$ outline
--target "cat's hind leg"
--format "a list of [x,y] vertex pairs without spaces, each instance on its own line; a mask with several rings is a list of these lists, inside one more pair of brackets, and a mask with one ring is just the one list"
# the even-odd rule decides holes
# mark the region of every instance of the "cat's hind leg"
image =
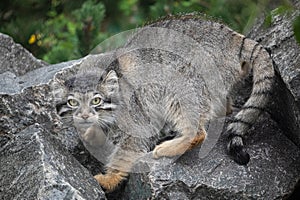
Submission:
[[200,144],[202,144],[206,137],[206,132],[204,128],[200,127],[196,134],[194,135],[191,130],[188,129],[183,132],[182,135],[171,140],[167,141],[164,142],[156,146],[153,151],[153,157],[157,159],[157,158],[164,157],[171,157],[184,154],[186,151],[191,149],[195,147]]

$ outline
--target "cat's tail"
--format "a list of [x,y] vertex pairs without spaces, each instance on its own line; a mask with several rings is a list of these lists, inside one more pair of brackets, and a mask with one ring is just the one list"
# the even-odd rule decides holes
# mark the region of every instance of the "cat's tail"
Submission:
[[250,69],[253,68],[253,86],[251,95],[245,104],[240,111],[236,114],[231,122],[227,128],[228,139],[227,150],[229,154],[238,164],[245,165],[249,162],[250,157],[246,150],[245,152],[243,139],[244,135],[255,122],[261,113],[265,111],[265,106],[267,105],[272,89],[273,82],[274,76],[274,72],[273,63],[268,52],[260,45],[252,40],[244,39],[243,44],[241,48],[240,58],[242,62],[242,68],[246,63]]

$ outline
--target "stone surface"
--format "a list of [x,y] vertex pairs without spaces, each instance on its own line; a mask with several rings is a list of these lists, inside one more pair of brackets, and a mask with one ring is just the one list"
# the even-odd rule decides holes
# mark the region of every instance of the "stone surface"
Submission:
[[[62,130],[59,135],[52,131],[57,130],[59,123],[56,117],[55,108],[53,107],[51,89],[50,91],[49,82],[57,71],[67,68],[75,68],[77,61],[72,61],[55,65],[45,65],[37,67],[36,63],[40,62],[19,45],[7,42],[8,48],[18,48],[18,51],[9,52],[13,55],[5,55],[8,62],[1,61],[0,70],[8,70],[0,75],[0,158],[1,162],[0,169],[0,199],[105,199],[104,193],[89,171],[80,164],[70,152],[75,150],[79,140],[77,135],[72,128]],[[23,65],[18,66],[22,60],[19,59],[24,59],[24,66],[29,71],[24,74],[13,71],[23,67]],[[9,37],[1,34],[0,41],[12,41]]]
[[146,179],[147,185],[129,180],[124,193],[133,196],[140,196],[139,191],[133,189],[141,187],[149,192],[144,193],[143,199],[149,198],[158,199],[258,199],[285,199],[292,193],[295,186],[299,180],[300,168],[300,154],[299,150],[278,128],[276,123],[270,120],[268,116],[264,116],[250,131],[251,137],[246,140],[248,148],[247,149],[251,156],[251,162],[246,166],[239,166],[230,159],[223,150],[223,139],[221,139],[209,154],[204,158],[199,158],[199,148],[187,153],[171,165],[163,166],[155,166],[147,176],[140,175],[141,180]]
[[257,23],[252,29],[248,35],[251,38],[261,43],[267,49],[270,51],[272,59],[273,59],[279,71],[282,78],[293,95],[298,102],[300,99],[300,91],[299,87],[300,67],[300,48],[298,43],[297,43],[293,33],[293,26],[292,24],[296,17],[300,15],[300,1],[294,1],[294,10],[290,13],[283,15],[275,15],[270,26],[266,26],[264,23],[264,17],[257,21]]
[[86,169],[61,146],[60,142],[53,137],[52,133],[46,130],[41,125],[31,125],[20,132],[8,141],[5,145],[1,145],[0,150],[1,165],[0,166],[0,199],[82,199],[106,199],[103,191],[99,188],[98,184],[91,176],[87,169]]
[[4,34],[0,33],[0,66],[1,66],[0,70],[0,74],[8,71],[19,76],[24,74],[34,69],[40,68],[41,67],[47,65],[46,63],[42,61],[37,59],[30,53],[19,44],[16,44],[12,39],[12,38]]
[[274,16],[271,25],[267,27],[264,24],[264,18],[259,19],[248,35],[251,38],[259,42],[269,51],[277,70],[276,86],[274,90],[272,105],[269,106],[272,113],[272,117],[277,121],[280,127],[289,138],[300,148],[300,46],[297,42],[294,36],[292,24],[296,17],[300,15],[300,1],[293,1],[294,9],[293,11],[287,14]]
[[[67,68],[70,68],[80,63],[80,60],[71,61],[54,65],[45,66],[28,72],[23,75],[18,76],[18,75],[10,71],[7,71],[0,74],[0,81],[1,79],[0,88],[0,94],[11,94],[20,93],[23,89],[28,88],[32,86],[36,86],[41,84],[45,84],[49,82],[54,76],[57,72]],[[6,67],[5,63],[0,63],[0,69],[4,68]]]

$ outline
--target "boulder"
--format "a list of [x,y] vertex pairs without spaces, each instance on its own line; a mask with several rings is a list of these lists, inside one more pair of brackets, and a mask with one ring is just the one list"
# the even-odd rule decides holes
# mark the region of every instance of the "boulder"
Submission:
[[45,66],[47,63],[37,59],[30,53],[19,44],[15,43],[12,38],[4,34],[0,33],[1,42],[0,51],[0,74],[8,71],[13,73],[19,76],[24,74],[35,69]]
[[[11,38],[0,33],[0,43],[8,45],[7,49],[18,49],[18,51],[13,50],[5,54],[5,60],[0,62],[0,70],[7,70],[0,75],[0,106],[0,157],[1,161],[0,170],[0,199],[106,199],[104,192],[88,170],[72,156],[71,151],[75,151],[79,140],[73,128],[66,129],[59,134],[54,132],[59,126],[59,122],[56,116],[52,101],[52,95],[49,84],[53,76],[56,72],[66,68],[73,68],[80,61],[72,61],[55,65],[38,65],[42,62],[36,59],[18,44],[13,44]],[[23,74],[22,67],[25,67],[27,72]],[[6,48],[2,46],[0,51]],[[24,66],[20,64],[24,61]],[[21,68],[19,73],[17,68]]]
[[[201,158],[200,154],[200,148],[195,149],[187,153],[170,165],[160,165],[154,166],[148,174],[135,174],[131,177],[123,190],[122,195],[116,197],[124,199],[145,199],[149,198],[156,199],[237,199],[287,199],[294,191],[299,180],[300,166],[300,155],[299,148],[285,136],[276,123],[271,120],[269,116],[263,116],[250,131],[251,138],[247,138],[246,142],[248,147],[247,150],[251,156],[251,162],[246,166],[239,166],[228,157],[224,151],[224,138],[221,137],[218,142],[205,158]],[[116,198],[114,195],[111,199]]]
[[83,167],[76,159],[63,148],[59,140],[55,139],[52,133],[42,125],[38,124],[34,124],[27,127],[15,135],[0,148],[1,165],[0,168],[0,199],[87,199],[106,199],[103,191],[99,188],[98,184],[91,176],[88,170]]
[[290,139],[300,148],[300,86],[299,88],[300,80],[300,47],[294,36],[293,27],[293,23],[296,17],[300,15],[300,1],[293,1],[294,9],[293,11],[282,15],[277,15],[273,16],[271,26],[266,26],[264,17],[260,18],[247,36],[261,43],[269,52],[274,62],[277,74],[275,87],[274,88],[272,102],[270,106],[270,110],[272,113],[272,117],[278,122],[279,126]]

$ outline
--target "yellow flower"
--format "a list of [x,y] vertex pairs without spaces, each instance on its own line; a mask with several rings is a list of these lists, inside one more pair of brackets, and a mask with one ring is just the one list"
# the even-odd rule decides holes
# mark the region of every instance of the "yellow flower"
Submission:
[[36,42],[37,38],[35,34],[32,34],[29,39],[28,42],[30,44],[34,44]]

